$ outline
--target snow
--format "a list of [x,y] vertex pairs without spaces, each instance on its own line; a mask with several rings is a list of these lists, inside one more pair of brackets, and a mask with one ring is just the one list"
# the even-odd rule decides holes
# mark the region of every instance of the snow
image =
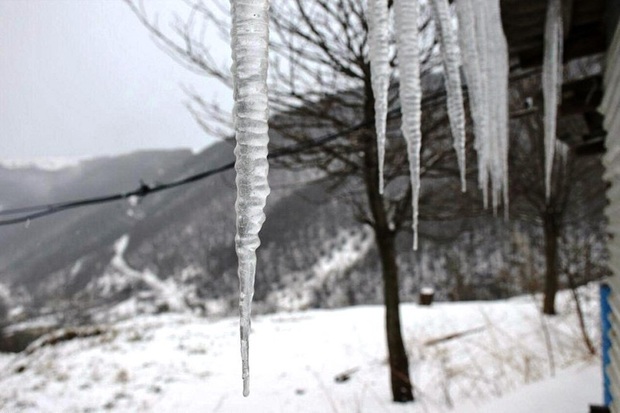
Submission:
[[[237,376],[230,366],[239,366],[236,348],[238,325],[234,318],[206,319],[189,314],[166,314],[138,317],[125,321],[101,325],[102,334],[40,347],[27,354],[0,355],[0,410],[8,412],[149,412],[234,412],[238,411],[361,412],[547,412],[587,411],[587,404],[600,404],[602,395],[598,357],[589,356],[582,342],[569,292],[562,292],[558,297],[559,316],[546,318],[555,354],[556,374],[551,378],[537,300],[527,297],[495,302],[442,303],[427,307],[402,304],[403,331],[418,401],[404,405],[391,402],[384,330],[384,309],[380,306],[364,306],[333,310],[318,310],[257,316],[253,324],[253,351],[260,355],[253,363],[254,388],[252,399],[241,398],[236,388]],[[580,290],[590,335],[596,339],[598,325],[597,284]],[[458,338],[446,338],[455,333],[462,333]]]
[[507,413],[540,412],[556,412],[587,411],[587,406],[596,404],[601,405],[601,394],[602,390],[601,379],[601,366],[596,364],[580,365],[567,369],[557,376],[538,383],[528,385],[499,399],[481,405],[459,408],[459,413],[494,413],[498,412]]
[[336,237],[334,244],[330,249],[330,253],[321,257],[309,268],[305,271],[294,272],[286,277],[285,283],[288,287],[271,292],[266,302],[273,303],[277,309],[289,311],[300,310],[309,308],[315,300],[316,291],[331,279],[345,274],[369,252],[374,244],[373,234],[371,228],[365,227],[362,231],[352,234],[346,230],[342,230]]
[[237,256],[239,261],[238,272],[240,283],[240,307],[242,370],[244,385],[244,395],[249,395],[249,344],[251,305],[254,292],[254,282],[256,267],[256,248],[261,244],[258,234],[265,219],[264,208],[267,197],[270,191],[267,178],[268,170],[268,103],[267,80],[269,31],[268,0],[231,0],[231,9],[232,21],[231,30],[232,66],[234,97],[235,102],[233,111],[236,136],[235,163],[237,191],[236,211],[237,215],[237,234],[235,239]]
[[24,169],[33,168],[48,171],[57,171],[63,169],[77,166],[81,163],[89,159],[85,157],[43,157],[39,158],[19,159],[0,159],[0,167],[8,169]]
[[387,112],[388,110],[388,92],[390,77],[389,46],[389,20],[387,0],[368,0],[369,51],[371,70],[371,76],[372,88],[375,100],[374,104],[379,168],[379,191],[383,194],[384,182],[383,172],[384,166]]
[[430,295],[434,294],[434,289],[431,287],[424,287],[420,289],[420,293],[424,295]]
[[447,103],[449,118],[461,177],[462,191],[466,191],[465,158],[465,145],[466,141],[465,126],[465,116],[460,71],[459,48],[455,30],[453,28],[449,9],[448,0],[432,0],[431,4],[440,42],[443,59],[444,71],[444,75],[446,79]]
[[394,4],[395,12],[395,22],[398,51],[398,59],[400,75],[400,97],[402,116],[402,133],[407,143],[412,191],[412,207],[413,211],[412,224],[414,236],[413,249],[417,251],[418,243],[418,206],[420,187],[420,155],[422,135],[421,130],[421,104],[422,94],[420,82],[420,60],[418,40],[418,27],[419,3],[406,0],[396,0]]
[[545,26],[545,42],[542,80],[543,84],[544,110],[545,172],[545,190],[547,201],[551,193],[551,177],[552,173],[555,148],[557,115],[557,109],[561,91],[562,79],[562,50],[563,34],[561,6],[561,0],[549,0],[548,5]]
[[[143,270],[134,269],[126,262],[124,255],[130,240],[129,235],[122,235],[114,244],[114,255],[102,276],[90,282],[85,289],[103,297],[110,297],[126,289],[140,285],[147,290],[137,294],[105,311],[101,310],[95,313],[92,317],[98,322],[111,322],[126,318],[145,311],[154,312],[157,306],[164,306],[169,310],[175,312],[183,312],[189,310],[186,300],[189,295],[188,291],[183,289],[183,285],[175,282],[172,276],[164,280],[147,268]],[[142,294],[150,295],[149,303],[143,303],[140,299]],[[73,269],[81,262],[78,261]]]
[[12,307],[9,304],[12,302],[11,297],[11,293],[10,288],[6,285],[0,282],[0,304],[4,302],[5,303],[10,307]]

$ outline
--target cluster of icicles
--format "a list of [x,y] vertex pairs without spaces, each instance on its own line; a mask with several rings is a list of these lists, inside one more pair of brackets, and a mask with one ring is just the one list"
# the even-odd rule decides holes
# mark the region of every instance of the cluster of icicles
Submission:
[[[458,35],[454,28],[447,0],[429,0],[442,53],[447,97],[448,114],[461,176],[462,187],[465,191],[465,114],[460,69],[462,59],[472,115],[479,170],[478,180],[487,206],[489,187],[494,211],[502,200],[508,206],[508,51],[501,23],[499,0],[461,0],[455,2],[459,25]],[[268,19],[269,0],[231,0],[232,25],[231,29],[232,67],[234,90],[234,121],[236,134],[237,232],[235,240],[239,264],[242,371],[245,397],[249,394],[249,347],[250,319],[256,264],[256,249],[260,243],[258,234],[265,219],[263,210],[270,191],[267,180],[268,110],[267,79],[269,34]],[[394,17],[400,79],[400,97],[402,116],[402,132],[407,144],[412,190],[414,249],[417,249],[418,202],[420,187],[421,117],[422,91],[420,79],[420,60],[418,30],[419,1],[394,0]],[[388,0],[367,0],[372,87],[375,98],[376,133],[378,146],[379,188],[383,193],[384,182],[383,173],[390,78],[389,14]],[[551,51],[545,54],[544,75],[546,156],[553,158],[556,113],[561,62],[561,24],[559,0],[550,0],[546,31],[546,46]]]
[[[508,121],[508,57],[506,41],[501,24],[499,0],[489,2],[478,0],[456,2],[460,32],[458,36],[452,23],[448,0],[431,0],[430,5],[436,28],[442,56],[447,97],[448,114],[460,171],[462,191],[466,190],[465,161],[465,113],[460,71],[462,54],[465,77],[467,81],[476,138],[475,147],[478,153],[479,169],[479,185],[483,192],[485,207],[488,202],[488,190],[490,185],[493,208],[497,210],[501,197],[507,205]],[[402,132],[407,144],[412,191],[412,223],[414,236],[413,249],[418,249],[418,204],[420,188],[421,116],[422,93],[420,78],[420,60],[418,30],[419,1],[394,1],[394,13],[396,40],[400,78],[400,99],[402,115]],[[390,72],[389,59],[389,45],[388,0],[368,0],[369,44],[373,90],[375,97],[376,132],[379,157],[379,189],[383,190],[383,162]]]

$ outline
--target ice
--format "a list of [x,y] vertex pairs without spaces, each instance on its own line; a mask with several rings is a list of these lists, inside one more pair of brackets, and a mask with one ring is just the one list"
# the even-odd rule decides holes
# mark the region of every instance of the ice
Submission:
[[569,146],[560,140],[555,140],[555,153],[557,154],[557,158],[559,163],[559,167],[564,171],[566,171],[568,165],[569,157]]
[[412,207],[413,211],[412,224],[414,236],[413,249],[417,251],[418,243],[418,205],[420,185],[420,166],[421,130],[421,99],[422,93],[420,83],[420,68],[417,24],[419,11],[418,1],[402,0],[394,0],[395,14],[396,36],[397,41],[400,78],[400,98],[402,114],[402,132],[407,143],[412,190]]
[[485,3],[488,53],[489,97],[489,118],[491,122],[490,136],[489,136],[491,152],[489,166],[492,179],[493,207],[496,211],[502,196],[505,204],[505,211],[508,210],[508,104],[508,58],[507,43],[502,29],[499,0]]
[[498,133],[500,145],[499,149],[502,163],[502,184],[505,218],[508,219],[509,205],[509,159],[509,78],[509,65],[508,48],[501,24],[501,19],[499,5],[496,10],[497,19],[496,23],[499,27],[498,29],[501,35],[498,38],[498,72],[497,89],[499,93],[497,109],[498,109]]
[[256,249],[260,244],[258,234],[265,219],[264,208],[270,190],[267,179],[268,167],[267,155],[268,135],[268,107],[267,82],[269,29],[268,24],[269,0],[231,0],[232,24],[231,28],[232,68],[234,88],[234,121],[236,136],[235,163],[237,191],[236,211],[237,215],[237,233],[235,241],[239,265],[238,272],[240,283],[240,323],[243,387],[243,396],[249,396],[249,344],[251,305],[254,292],[254,282],[256,266]]
[[369,49],[369,55],[370,59],[372,88],[375,101],[374,105],[375,111],[375,123],[377,140],[379,171],[379,191],[383,194],[384,182],[384,178],[383,174],[384,166],[387,110],[388,108],[388,90],[390,78],[389,53],[389,30],[388,7],[387,0],[368,0]]
[[488,195],[490,175],[490,170],[489,166],[491,158],[492,129],[491,125],[492,121],[489,116],[490,101],[489,100],[489,68],[488,41],[486,29],[486,9],[480,0],[475,0],[471,3],[474,7],[475,29],[474,36],[479,64],[480,88],[479,104],[480,120],[480,136],[478,137],[479,179],[483,192],[485,208],[488,206]]
[[551,189],[551,180],[555,146],[556,124],[557,110],[559,98],[561,92],[562,76],[562,40],[563,34],[561,10],[561,0],[549,0],[547,10],[545,29],[545,43],[543,69],[544,124],[545,160],[545,191],[547,200],[549,200]]
[[447,104],[452,133],[454,140],[454,146],[457,156],[460,172],[462,187],[463,192],[466,188],[465,163],[465,115],[462,89],[460,73],[459,49],[456,34],[453,28],[449,9],[448,0],[432,0],[431,3],[438,34],[440,40],[446,84],[447,96]]
[[491,197],[494,210],[496,210],[502,197],[507,211],[508,199],[508,66],[507,44],[501,23],[499,4],[499,0],[488,1],[474,0],[456,2],[459,25],[459,38],[463,60],[463,65],[467,82],[475,135],[475,148],[478,154],[478,181],[483,194],[484,206],[488,207],[489,185],[491,188]]
[[459,24],[459,41],[463,62],[463,66],[467,82],[469,99],[473,122],[475,140],[474,144],[478,155],[478,178],[479,186],[482,191],[485,208],[488,201],[488,177],[486,166],[485,148],[484,144],[487,140],[484,136],[487,132],[486,125],[486,108],[484,90],[486,85],[483,81],[483,60],[482,46],[479,41],[480,21],[476,17],[474,9],[475,1],[456,1],[456,7]]

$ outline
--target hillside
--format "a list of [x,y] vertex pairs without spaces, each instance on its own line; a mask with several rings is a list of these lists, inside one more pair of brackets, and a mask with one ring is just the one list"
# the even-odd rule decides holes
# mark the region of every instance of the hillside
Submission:
[[[204,181],[148,196],[140,202],[119,202],[61,213],[22,225],[0,228],[0,317],[8,315],[5,324],[42,316],[51,325],[89,323],[107,313],[111,320],[117,305],[131,299],[136,301],[128,314],[157,312],[181,307],[208,314],[230,314],[236,312],[238,283],[234,247],[234,206],[235,192],[233,171],[227,171]],[[379,261],[375,251],[372,231],[355,219],[356,207],[351,202],[351,184],[331,191],[329,181],[309,182],[307,172],[290,172],[272,167],[270,178],[272,190],[267,207],[267,220],[261,233],[255,301],[255,312],[336,307],[382,303]],[[402,299],[415,300],[421,286],[433,286],[439,300],[496,299],[536,289],[543,266],[540,250],[540,229],[530,222],[515,220],[506,222],[490,214],[441,222],[425,221],[421,222],[422,239],[420,251],[411,253],[411,235],[404,232],[398,241]],[[90,160],[71,167],[48,171],[30,167],[14,169],[0,168],[0,194],[5,208],[66,200],[136,189],[140,183],[168,182],[231,162],[233,158],[231,144],[222,141],[199,154],[182,151],[143,152],[119,157]],[[580,273],[579,283],[602,276],[605,265],[600,215],[592,214],[568,234],[561,251],[569,265],[573,251],[588,251],[590,262],[587,277]],[[176,304],[170,303],[165,291],[174,291]],[[452,190],[435,184],[433,193]],[[573,265],[583,265],[583,260],[577,257]]]

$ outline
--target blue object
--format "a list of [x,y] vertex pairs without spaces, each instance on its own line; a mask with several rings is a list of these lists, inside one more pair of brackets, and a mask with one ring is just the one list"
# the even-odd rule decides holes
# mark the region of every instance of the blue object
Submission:
[[609,285],[603,282],[600,287],[600,296],[601,304],[600,308],[601,312],[602,352],[603,387],[604,395],[604,402],[605,406],[610,407],[612,401],[611,386],[609,374],[607,372],[607,368],[610,364],[610,356],[611,342],[610,337],[611,321],[610,323],[611,308],[609,300],[611,289]]

